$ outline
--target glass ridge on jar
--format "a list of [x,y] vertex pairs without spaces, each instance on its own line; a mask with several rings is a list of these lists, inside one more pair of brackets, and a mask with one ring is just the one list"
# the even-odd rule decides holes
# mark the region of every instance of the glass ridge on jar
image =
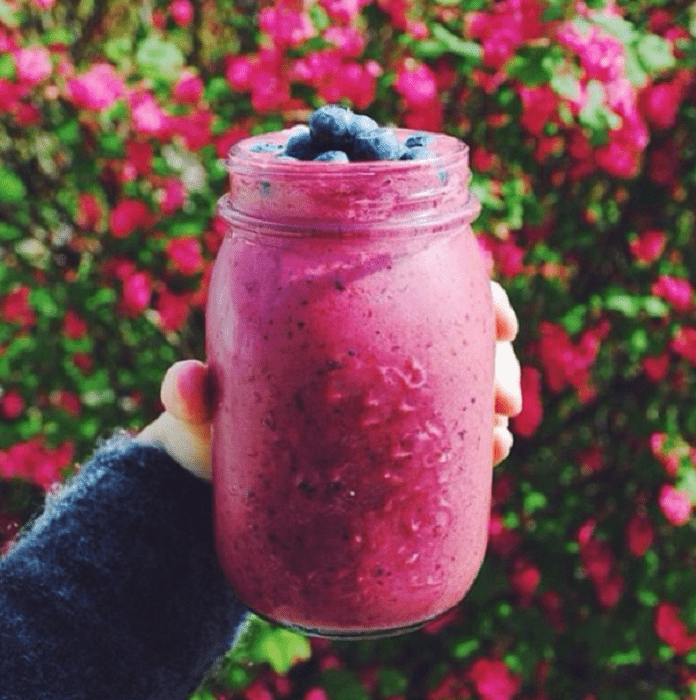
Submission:
[[[491,488],[495,325],[488,275],[470,224],[479,211],[478,202],[468,194],[468,150],[464,143],[446,135],[433,135],[429,160],[340,163],[298,162],[250,150],[255,143],[284,142],[287,131],[244,140],[232,149],[228,162],[231,191],[220,200],[219,212],[230,226],[212,270],[207,311],[207,356],[215,386],[216,404],[213,425],[213,480],[216,538],[220,564],[242,602],[260,616],[319,636],[355,638],[394,634],[414,629],[456,605],[472,585],[485,551]],[[395,130],[402,139],[414,132]]]

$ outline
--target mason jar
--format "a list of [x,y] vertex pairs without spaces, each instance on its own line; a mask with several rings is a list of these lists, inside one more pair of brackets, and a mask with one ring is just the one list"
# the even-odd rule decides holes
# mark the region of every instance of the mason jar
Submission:
[[[453,137],[433,134],[428,147],[432,157],[424,160],[339,163],[293,161],[253,149],[260,143],[285,143],[287,131],[245,139],[232,149],[228,161],[231,191],[220,200],[219,212],[229,226],[212,271],[207,310],[207,356],[215,391],[213,431],[213,482],[216,540],[221,566],[241,601],[257,615],[320,637],[355,638],[394,634],[414,629],[456,605],[470,588],[485,554],[491,490],[495,324],[489,279],[471,224],[480,207],[469,191],[468,147]],[[395,130],[402,140],[413,132]]]

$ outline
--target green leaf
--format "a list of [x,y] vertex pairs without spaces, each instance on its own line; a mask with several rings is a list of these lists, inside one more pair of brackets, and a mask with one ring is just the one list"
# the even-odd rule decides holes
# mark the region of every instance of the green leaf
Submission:
[[11,29],[17,28],[19,25],[18,10],[5,0],[0,0],[0,22]]
[[62,315],[60,308],[51,295],[46,289],[40,288],[31,290],[29,297],[30,304],[42,315],[52,318],[56,318]]
[[15,76],[15,61],[11,53],[6,53],[1,55],[0,56],[0,79],[13,79]]
[[676,486],[679,490],[687,492],[689,494],[692,504],[696,504],[696,469],[692,468],[682,469],[679,480],[677,482]]
[[482,57],[483,51],[482,46],[475,42],[465,40],[450,31],[440,24],[434,23],[430,28],[433,36],[446,51],[468,58],[478,63]]
[[525,495],[523,503],[523,509],[526,514],[530,514],[546,506],[547,504],[547,498],[542,492],[531,492]]
[[617,652],[610,656],[608,660],[608,664],[615,666],[631,665],[640,663],[642,659],[639,649],[635,648],[628,651],[622,652]]
[[11,204],[17,204],[23,201],[27,196],[26,188],[19,176],[10,170],[0,167],[0,202]]
[[385,697],[389,697],[404,695],[409,683],[408,677],[401,671],[393,667],[384,667],[380,669],[378,681],[380,693]]
[[118,298],[116,291],[109,288],[103,288],[96,291],[86,302],[86,308],[91,311],[95,310],[101,306],[112,305]]
[[55,134],[62,143],[69,145],[74,145],[80,142],[82,138],[82,136],[78,120],[74,119],[63,124],[55,129]]
[[269,663],[276,673],[285,674],[299,661],[308,659],[311,655],[311,647],[306,637],[299,633],[286,629],[269,628],[261,637],[255,645],[254,654],[258,661],[264,661]]
[[670,311],[669,304],[661,298],[652,296],[648,296],[643,299],[642,305],[645,312],[650,316],[656,318],[662,318],[668,315]]
[[636,31],[632,23],[616,15],[597,14],[593,16],[592,21],[599,26],[619,39],[624,45],[628,45],[635,39]]
[[99,145],[105,156],[115,158],[122,156],[124,153],[124,149],[122,139],[118,134],[111,132],[102,134],[99,138]]
[[16,227],[4,222],[0,222],[0,240],[6,241],[10,241],[15,240],[22,237],[22,233],[20,229]]
[[652,74],[656,74],[670,69],[674,67],[676,62],[672,50],[671,44],[665,39],[659,36],[652,34],[648,34],[640,39],[636,45],[636,50],[638,58],[646,71]]
[[582,331],[585,326],[585,321],[587,310],[584,306],[580,305],[575,307],[565,314],[561,319],[561,323],[569,334],[574,335]]
[[603,84],[597,80],[589,80],[587,87],[587,99],[585,104],[579,114],[579,119],[580,123],[599,135],[605,134],[608,129],[617,128],[620,124],[619,117],[610,110],[604,103],[605,92]]
[[636,87],[643,87],[647,82],[649,78],[648,74],[645,70],[635,51],[632,47],[627,47],[625,52],[626,68],[626,74],[631,84]]
[[136,53],[136,62],[144,73],[150,77],[176,79],[185,63],[184,55],[176,45],[166,41],[155,35],[149,35],[139,46]]
[[227,81],[225,78],[218,76],[210,79],[204,90],[206,100],[211,101],[228,98],[231,94],[231,90]]
[[331,700],[370,700],[366,690],[363,686],[353,674],[346,670],[338,669],[329,669],[320,675],[321,684],[326,691]]
[[451,653],[453,657],[460,660],[468,657],[480,647],[478,640],[474,639],[459,641],[452,648]]
[[639,313],[642,306],[640,298],[629,294],[623,289],[614,288],[607,291],[603,304],[603,307],[607,310],[619,312],[630,318],[635,318]]

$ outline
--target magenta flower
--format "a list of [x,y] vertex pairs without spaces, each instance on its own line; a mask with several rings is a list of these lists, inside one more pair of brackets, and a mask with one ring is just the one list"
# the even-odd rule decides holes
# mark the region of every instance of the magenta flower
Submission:
[[666,246],[667,238],[665,231],[650,229],[640,233],[637,239],[632,240],[629,245],[632,254],[636,260],[645,263],[651,263],[660,258]]
[[531,366],[523,366],[521,370],[521,383],[523,402],[521,413],[512,419],[512,429],[515,434],[528,437],[535,433],[543,419],[543,407],[541,397],[541,371]]
[[67,87],[69,99],[78,107],[95,110],[102,110],[111,107],[117,100],[125,95],[126,91],[125,83],[111,64],[97,63],[90,70],[78,77],[68,81]]
[[41,46],[18,49],[15,53],[15,59],[17,78],[22,84],[32,87],[46,80],[52,74],[52,64],[50,54],[47,49]]
[[661,489],[658,499],[659,506],[668,521],[675,526],[683,526],[690,519],[691,509],[691,502],[689,494],[676,488],[669,484],[664,484]]
[[203,265],[200,242],[194,238],[178,238],[169,241],[166,251],[168,256],[177,270],[183,274],[190,275],[197,273],[202,269]]
[[659,639],[671,647],[676,654],[683,654],[687,653],[696,647],[696,634],[690,634],[685,624],[679,615],[680,612],[678,606],[665,602],[661,602],[656,606],[654,621],[654,628]]
[[194,10],[193,6],[189,0],[173,0],[169,7],[170,14],[176,23],[180,26],[189,26],[193,20],[194,14]]
[[146,205],[142,200],[132,199],[122,199],[114,208],[111,213],[109,219],[109,227],[112,235],[116,238],[126,238],[137,229],[143,229],[148,227],[151,221],[151,215]]
[[651,293],[662,298],[666,301],[676,310],[682,312],[688,311],[693,308],[694,294],[694,290],[689,280],[662,274],[652,286]]
[[492,658],[478,658],[469,669],[467,675],[474,685],[482,700],[510,700],[517,693],[521,686],[521,678],[511,673],[503,661]]
[[124,278],[123,283],[122,308],[125,315],[132,317],[137,316],[149,306],[152,293],[152,282],[149,274],[145,272],[136,272]]

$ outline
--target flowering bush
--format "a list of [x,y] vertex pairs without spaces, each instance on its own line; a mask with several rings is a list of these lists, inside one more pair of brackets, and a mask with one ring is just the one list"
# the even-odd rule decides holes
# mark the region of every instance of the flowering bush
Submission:
[[488,556],[474,588],[458,608],[419,632],[389,640],[342,644],[311,640],[257,621],[244,642],[197,694],[197,699],[390,700],[686,699],[696,697],[696,520],[696,322],[694,316],[696,189],[696,14],[688,4],[667,0],[586,1],[546,0],[299,0],[111,1],[0,0],[0,418],[0,533],[5,547],[48,489],[71,472],[113,427],[139,428],[157,413],[159,383],[170,362],[203,355],[203,310],[210,267],[224,232],[214,208],[227,183],[223,160],[231,144],[246,135],[291,125],[325,102],[342,102],[383,122],[452,133],[471,144],[472,188],[483,204],[476,228],[493,273],[505,285],[519,314],[524,412],[512,422],[518,440],[511,457],[496,473]]

